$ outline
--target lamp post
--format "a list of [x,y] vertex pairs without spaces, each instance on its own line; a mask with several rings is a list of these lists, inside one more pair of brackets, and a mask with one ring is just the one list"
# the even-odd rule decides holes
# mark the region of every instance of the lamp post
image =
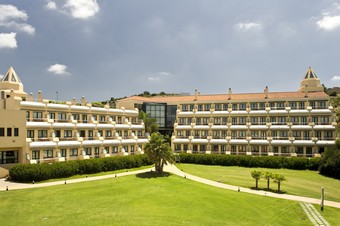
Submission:
[[57,99],[57,103],[58,101],[58,93],[60,92],[56,91]]

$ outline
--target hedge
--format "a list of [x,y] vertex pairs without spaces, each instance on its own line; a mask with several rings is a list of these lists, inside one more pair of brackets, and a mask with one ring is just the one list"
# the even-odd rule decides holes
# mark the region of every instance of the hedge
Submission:
[[260,156],[262,157],[254,156],[231,155],[209,154],[192,154],[180,153],[180,163],[188,163],[208,165],[234,166],[249,167],[277,168],[282,168],[300,170],[306,170],[304,169],[313,170],[318,170],[321,163],[321,158],[311,158],[293,157],[293,158],[274,156]]
[[112,171],[121,169],[125,169],[134,168],[142,166],[150,165],[152,164],[145,155],[133,155],[131,156],[120,156],[103,158],[99,158],[84,160],[78,160],[62,162],[51,163],[33,164],[18,164],[14,166],[9,170],[9,174],[10,180],[20,182],[24,182],[41,181],[56,178],[63,178],[68,177],[79,174],[90,174],[108,171]]

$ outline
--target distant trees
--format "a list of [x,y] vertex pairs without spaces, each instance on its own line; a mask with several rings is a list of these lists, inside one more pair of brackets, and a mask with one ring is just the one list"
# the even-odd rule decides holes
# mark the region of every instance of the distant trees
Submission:
[[258,189],[258,181],[261,179],[262,173],[261,171],[257,171],[255,170],[251,172],[251,176],[255,179],[256,183],[256,189]]
[[335,145],[326,149],[326,151],[321,154],[322,158],[322,162],[319,168],[319,170],[320,174],[338,179],[340,179],[340,139],[337,139]]
[[286,180],[286,178],[282,175],[278,174],[274,174],[270,172],[266,172],[262,173],[261,171],[257,171],[255,170],[251,172],[251,176],[256,180],[256,189],[258,189],[258,182],[261,178],[262,177],[266,179],[267,181],[267,188],[269,191],[270,187],[270,180],[273,179],[275,183],[279,184],[278,185],[278,192],[280,192],[280,190],[281,182]]
[[263,176],[267,181],[267,189],[271,188],[270,187],[270,178],[271,180],[273,178],[273,174],[270,172],[265,172],[263,175]]
[[280,192],[280,188],[281,182],[286,180],[284,176],[279,174],[274,174],[273,177],[274,182],[278,184],[278,192]]

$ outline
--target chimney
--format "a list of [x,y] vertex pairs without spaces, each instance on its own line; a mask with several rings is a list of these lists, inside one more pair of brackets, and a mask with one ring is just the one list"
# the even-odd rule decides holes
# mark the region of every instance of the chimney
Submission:
[[195,89],[195,96],[194,100],[195,102],[198,98],[198,94],[199,96],[197,89]]
[[86,106],[86,101],[84,96],[82,96],[81,100],[81,104],[82,106]]
[[264,90],[265,98],[266,99],[268,99],[268,86],[266,86]]
[[77,103],[76,98],[74,96],[72,100],[72,105],[76,105]]
[[232,93],[231,88],[229,88],[228,93],[228,100],[231,100],[231,95]]
[[42,94],[42,93],[39,89],[37,99],[38,102],[42,102],[43,99]]
[[29,101],[33,102],[34,101],[34,97],[32,91],[29,96]]
[[305,86],[305,90],[304,88],[305,93],[304,97],[307,98],[308,98],[308,88],[306,84]]

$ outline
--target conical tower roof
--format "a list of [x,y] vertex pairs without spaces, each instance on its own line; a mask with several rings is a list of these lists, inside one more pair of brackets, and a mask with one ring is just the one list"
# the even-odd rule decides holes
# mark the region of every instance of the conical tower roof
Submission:
[[7,72],[3,77],[0,82],[0,90],[6,91],[5,90],[9,91],[12,90],[17,93],[21,93],[26,94],[24,91],[22,82],[13,68],[14,67],[10,67]]
[[21,80],[20,80],[15,71],[13,68],[14,67],[10,67],[7,72],[5,76],[3,76],[2,80],[1,78],[1,82],[17,83],[18,83],[22,84]]
[[310,66],[309,67],[304,78],[305,79],[313,79],[313,78],[317,79],[318,77],[317,76]]
[[309,67],[305,75],[303,80],[301,81],[299,91],[303,92],[307,89],[308,92],[315,92],[324,91],[324,88],[321,84],[319,79],[314,71],[313,71],[311,67]]

